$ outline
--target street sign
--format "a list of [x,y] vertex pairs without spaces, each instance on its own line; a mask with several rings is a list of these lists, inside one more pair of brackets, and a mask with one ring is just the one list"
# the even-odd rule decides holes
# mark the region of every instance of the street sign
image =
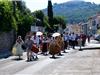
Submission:
[[40,26],[31,26],[31,30],[32,32],[36,32],[39,31],[44,32],[44,28]]

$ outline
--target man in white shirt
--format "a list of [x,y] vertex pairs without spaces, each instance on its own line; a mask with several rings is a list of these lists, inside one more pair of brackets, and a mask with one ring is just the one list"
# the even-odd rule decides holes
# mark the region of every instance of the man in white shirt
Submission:
[[39,38],[36,34],[35,32],[34,34],[31,38],[31,39],[38,48],[39,45]]
[[75,44],[76,34],[74,34],[74,31],[71,36],[72,38],[72,48],[75,49]]
[[64,49],[67,49],[69,40],[68,37],[69,39],[68,33],[64,33],[63,35],[64,41],[65,46],[64,44]]
[[[36,34],[35,32],[32,37],[31,35],[31,39],[34,43],[34,45],[37,45],[35,46],[39,48],[39,38]],[[34,60],[38,59],[37,54],[38,53],[32,52],[32,55],[33,59],[36,59]]]

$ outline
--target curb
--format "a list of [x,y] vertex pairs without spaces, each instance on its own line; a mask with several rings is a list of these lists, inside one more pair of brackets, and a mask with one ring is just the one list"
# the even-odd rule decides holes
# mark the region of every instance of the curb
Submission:
[[94,47],[92,48],[83,48],[79,49],[79,51],[88,50],[100,49],[100,47]]

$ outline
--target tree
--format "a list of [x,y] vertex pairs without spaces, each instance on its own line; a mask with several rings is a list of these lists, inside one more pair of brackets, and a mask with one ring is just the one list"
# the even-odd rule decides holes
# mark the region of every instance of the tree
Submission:
[[45,15],[44,20],[43,24],[44,22],[45,31],[50,32],[52,31],[50,30],[51,28],[48,21],[48,16],[46,16]]
[[40,10],[33,12],[33,14],[34,16],[42,21],[43,21],[44,15],[44,13]]
[[21,1],[15,1],[16,3],[16,5],[19,11],[20,10],[22,13],[24,10],[25,7],[26,9],[25,3],[20,0]]
[[48,0],[48,20],[50,25],[52,29],[51,29],[53,32],[53,13],[52,4],[51,0]]
[[[32,13],[37,20],[35,21],[37,22],[41,23],[38,25],[43,26],[44,26],[44,14],[41,10],[37,10],[39,11],[36,11]],[[39,22],[39,20],[40,20],[40,21]]]
[[17,35],[20,35],[24,38],[27,32],[29,32],[32,24],[33,24],[34,20],[34,18],[31,13],[29,9],[28,9],[23,1],[16,1],[16,5],[17,3],[16,8],[17,12],[16,10],[17,23],[18,28]]
[[[23,38],[23,40],[27,32],[29,32],[32,24],[33,24],[33,17],[29,14],[26,15],[24,15],[24,17],[20,20],[22,21],[18,23],[18,35],[21,35]],[[22,16],[21,15],[21,17],[22,17]]]
[[[57,29],[59,27],[59,25],[64,29],[66,27],[66,23],[64,17],[61,16],[56,16],[53,18],[53,24],[54,24],[54,26],[56,26]],[[58,26],[57,26],[58,25]],[[54,28],[55,28],[55,27]]]
[[12,30],[13,29],[17,30],[17,26],[15,18],[12,14],[13,14],[13,12],[12,3],[10,1],[4,0],[5,1],[1,1],[0,4],[0,32],[7,32]]

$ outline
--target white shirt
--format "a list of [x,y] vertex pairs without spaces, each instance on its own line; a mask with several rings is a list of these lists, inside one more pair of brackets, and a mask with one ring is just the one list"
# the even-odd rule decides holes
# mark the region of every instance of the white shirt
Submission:
[[69,39],[69,38],[68,34],[64,34],[64,41],[68,41]]
[[74,34],[70,35],[72,36],[72,40],[75,41],[76,37],[76,35]]
[[31,38],[31,39],[34,43],[39,44],[39,37],[37,35],[35,39],[34,38],[34,34]]

